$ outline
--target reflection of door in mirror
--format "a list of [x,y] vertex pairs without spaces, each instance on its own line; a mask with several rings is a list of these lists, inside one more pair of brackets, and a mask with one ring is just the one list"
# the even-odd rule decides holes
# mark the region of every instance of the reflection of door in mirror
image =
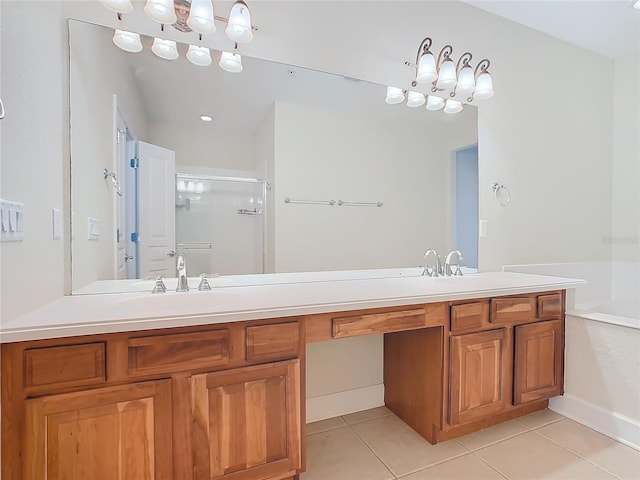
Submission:
[[460,149],[454,151],[453,186],[453,218],[453,247],[461,251],[464,256],[463,264],[468,267],[478,269],[478,230],[479,224],[478,201],[478,144]]
[[138,215],[138,230],[136,234],[138,245],[138,278],[153,278],[159,275],[166,276],[175,276],[175,259],[172,254],[175,250],[175,208],[174,204],[175,172],[175,153],[165,148],[143,142],[137,141],[137,198],[138,212],[144,212],[144,215]]

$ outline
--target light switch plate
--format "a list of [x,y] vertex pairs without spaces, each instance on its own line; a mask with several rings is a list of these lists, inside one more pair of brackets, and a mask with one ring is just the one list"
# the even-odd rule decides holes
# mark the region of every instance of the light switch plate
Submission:
[[0,199],[0,241],[8,242],[23,241],[24,223],[24,204],[19,202],[9,201]]
[[487,237],[488,231],[488,221],[486,220],[480,220],[479,225],[479,238],[483,238]]
[[52,208],[52,234],[54,240],[60,240],[62,237],[62,213],[60,209]]
[[99,240],[100,236],[99,227],[99,221],[98,219],[89,217],[88,220],[88,240],[96,241]]

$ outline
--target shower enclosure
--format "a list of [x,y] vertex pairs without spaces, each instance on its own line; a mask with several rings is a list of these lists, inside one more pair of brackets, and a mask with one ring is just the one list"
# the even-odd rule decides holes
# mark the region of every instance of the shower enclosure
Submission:
[[228,177],[177,173],[176,178],[176,211],[175,220],[177,253],[185,254],[189,276],[196,276],[202,273],[223,275],[265,273],[265,202],[267,185],[265,180],[254,178]]

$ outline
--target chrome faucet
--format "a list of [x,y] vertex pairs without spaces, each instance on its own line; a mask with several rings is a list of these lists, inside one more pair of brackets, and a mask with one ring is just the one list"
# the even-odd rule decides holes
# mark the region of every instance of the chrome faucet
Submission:
[[177,275],[178,279],[176,291],[179,292],[184,292],[189,291],[188,281],[187,280],[186,263],[185,259],[184,254],[179,254],[177,260]]
[[425,264],[422,274],[424,276],[438,277],[443,274],[442,268],[441,261],[440,257],[436,251],[432,249],[430,249],[425,252],[424,257],[426,261],[432,253],[434,257],[434,263],[433,268],[430,269],[428,263]]
[[[462,253],[458,250],[451,250],[447,255],[445,259],[444,268],[444,276],[462,276],[463,274],[460,268],[460,263],[463,259]],[[454,256],[458,257],[457,263],[452,264],[452,260]],[[451,266],[453,265],[457,266],[455,272],[452,271]]]

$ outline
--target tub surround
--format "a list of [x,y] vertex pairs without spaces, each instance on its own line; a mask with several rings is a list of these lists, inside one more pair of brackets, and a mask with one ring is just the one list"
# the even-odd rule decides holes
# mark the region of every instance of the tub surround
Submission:
[[181,293],[170,291],[163,294],[140,293],[70,296],[64,297],[14,320],[2,324],[0,331],[0,343],[72,336],[242,321],[363,309],[458,300],[575,288],[585,282],[575,279],[504,272],[488,272],[459,277],[445,277],[433,278],[424,276],[303,282],[265,285],[216,288],[208,292],[193,291]]

